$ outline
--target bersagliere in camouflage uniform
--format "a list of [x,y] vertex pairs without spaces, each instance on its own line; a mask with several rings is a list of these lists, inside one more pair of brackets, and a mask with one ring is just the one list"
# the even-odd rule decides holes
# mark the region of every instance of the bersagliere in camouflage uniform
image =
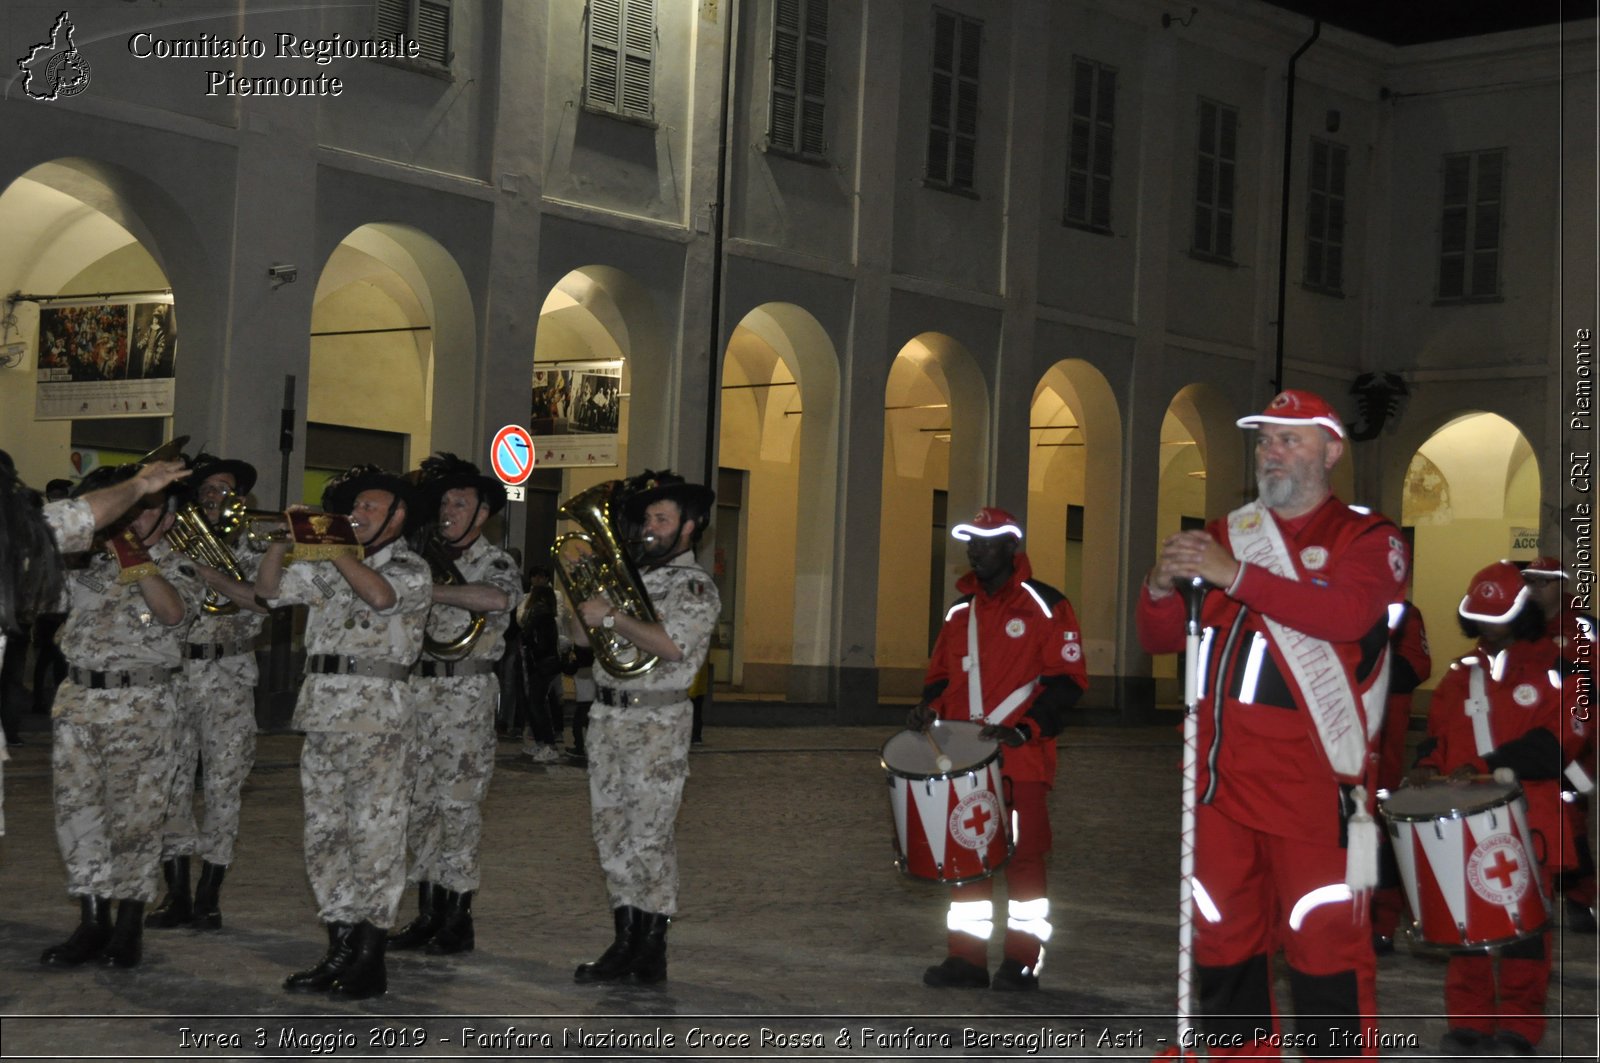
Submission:
[[617,611],[602,597],[577,604],[587,634],[573,633],[577,641],[615,638],[660,658],[660,662],[640,675],[618,676],[603,669],[604,657],[597,649],[596,696],[590,710],[586,738],[594,839],[613,911],[616,938],[600,958],[575,970],[578,982],[605,982],[628,978],[647,984],[666,978],[666,930],[679,905],[675,823],[687,775],[693,711],[688,691],[705,660],[720,607],[719,591],[691,553],[709,521],[713,492],[669,473],[647,472],[624,485],[632,492],[625,502],[626,518],[651,538],[639,558],[643,583],[660,623],[651,625]]
[[292,724],[306,733],[301,759],[307,870],[329,938],[328,951],[317,964],[286,979],[290,991],[324,991],[356,1000],[386,992],[384,945],[404,886],[409,747],[412,709],[406,678],[421,649],[431,594],[429,566],[401,539],[411,488],[405,481],[370,466],[358,466],[329,483],[322,500],[328,512],[349,514],[356,537],[369,551],[363,561],[348,557],[282,566],[287,547],[274,543],[263,558],[256,590],[275,605],[301,603],[310,606],[306,626],[307,671]]
[[[192,563],[157,540],[170,522],[162,496],[153,496],[111,531],[124,545],[122,556],[98,554],[68,579],[61,606],[69,613],[58,638],[70,669],[53,705],[53,789],[58,842],[68,873],[68,892],[80,898],[82,921],[70,939],[45,951],[40,960],[49,965],[77,966],[98,955],[106,966],[133,967],[140,962],[144,907],[154,896],[160,852],[160,829],[173,767],[174,680],[180,664],[179,639],[183,624],[198,607],[204,588]],[[77,494],[135,475],[136,468],[124,465],[84,479]],[[108,931],[110,901],[119,901],[115,930]]]
[[[419,507],[438,514],[436,525],[426,530],[423,549],[437,571],[423,657],[412,671],[411,690],[415,706],[414,769],[407,834],[413,862],[407,879],[418,885],[418,918],[389,937],[389,948],[453,953],[471,950],[476,945],[471,906],[478,885],[482,821],[481,808],[493,771],[496,742],[494,720],[499,692],[495,666],[504,650],[503,637],[522,592],[521,574],[508,555],[483,540],[484,521],[505,507],[505,487],[454,454],[442,454],[422,462]],[[455,645],[476,621],[481,617],[481,630],[464,652]],[[439,580],[453,564],[459,582]],[[472,612],[458,606],[476,604]]]
[[[162,839],[162,871],[168,892],[146,921],[153,927],[189,926],[204,930],[221,928],[220,890],[228,868],[232,864],[241,811],[241,791],[254,763],[256,732],[254,693],[259,674],[253,646],[265,620],[265,610],[251,602],[223,613],[204,608],[197,612],[183,639],[183,671],[178,682],[178,718],[173,779]],[[204,520],[216,530],[225,502],[248,495],[258,476],[253,464],[202,453],[196,456],[188,486]],[[231,550],[245,579],[253,579],[260,558],[245,548]],[[204,818],[197,824],[193,801],[197,760],[203,764]],[[192,897],[190,890],[191,859],[201,856],[200,876]]]

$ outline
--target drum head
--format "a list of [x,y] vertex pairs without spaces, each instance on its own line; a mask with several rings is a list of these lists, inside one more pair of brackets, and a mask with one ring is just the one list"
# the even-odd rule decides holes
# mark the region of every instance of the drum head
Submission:
[[1383,803],[1382,812],[1390,818],[1405,821],[1422,821],[1469,816],[1479,811],[1503,805],[1521,795],[1520,785],[1493,782],[1449,783],[1441,782],[1418,786],[1410,786],[1396,791]]
[[980,738],[981,724],[967,721],[940,721],[930,724],[929,732],[951,762],[950,770],[940,771],[936,762],[937,755],[927,735],[909,730],[900,731],[885,742],[880,752],[880,759],[885,770],[904,778],[934,778],[967,773],[980,767],[998,755],[998,741]]

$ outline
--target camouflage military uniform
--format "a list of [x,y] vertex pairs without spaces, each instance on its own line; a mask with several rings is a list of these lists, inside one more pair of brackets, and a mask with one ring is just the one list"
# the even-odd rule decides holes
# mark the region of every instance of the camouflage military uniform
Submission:
[[[499,690],[493,667],[505,649],[503,637],[512,615],[509,609],[484,616],[485,626],[466,659],[443,663],[424,655],[410,683],[414,706],[414,779],[406,834],[413,858],[409,882],[429,882],[456,892],[477,891],[479,880],[479,852],[482,823],[480,805],[487,792],[493,769],[496,740],[494,721]],[[455,562],[466,582],[488,584],[505,593],[513,609],[522,595],[520,572],[506,554],[478,537]],[[426,633],[440,643],[456,638],[467,626],[471,614],[457,608],[433,604]]]
[[[687,551],[664,565],[642,573],[643,582],[668,636],[685,654],[680,662],[663,661],[641,677],[619,678],[596,666],[597,696],[590,709],[586,739],[594,837],[613,909],[629,906],[646,912],[674,915],[677,909],[677,869],[674,826],[688,772],[688,754],[691,742],[692,706],[687,693],[705,659],[720,607],[718,592],[708,575]],[[646,704],[625,704],[633,694]]]
[[[368,923],[381,929],[391,926],[404,882],[405,828],[411,710],[405,677],[420,651],[432,591],[428,566],[399,539],[365,560],[391,584],[397,602],[380,613],[361,600],[330,562],[294,563],[284,570],[275,604],[302,603],[310,606],[305,633],[308,667],[293,723],[307,733],[301,756],[307,869],[324,923]],[[349,657],[387,674],[310,674],[314,662],[326,656]]]
[[[64,553],[81,552],[91,545],[94,528],[94,517],[89,503],[79,499],[53,501],[44,507],[43,516],[59,549]],[[3,763],[9,759],[4,733],[0,730],[0,787],[3,787]],[[0,630],[0,662],[5,658],[7,636],[5,631]],[[3,803],[0,803],[0,837],[5,833]]]
[[[162,823],[173,766],[173,732],[176,714],[172,679],[180,666],[179,637],[183,626],[167,627],[155,620],[137,584],[117,584],[118,564],[108,555],[99,555],[70,577],[63,599],[68,615],[58,638],[70,670],[54,702],[52,764],[57,837],[68,872],[68,894],[145,901],[155,899]],[[161,574],[180,595],[190,616],[197,608],[205,590],[192,563],[160,542],[149,551]]]
[[[162,858],[199,855],[207,863],[230,866],[240,818],[240,791],[253,765],[256,731],[253,694],[259,677],[253,645],[266,617],[246,610],[220,615],[198,609],[183,641],[183,671],[177,683],[178,715],[173,783],[163,829]],[[196,823],[193,800],[196,760],[203,757],[205,812],[201,824]],[[246,550],[236,557],[247,580],[254,578],[260,559]]]

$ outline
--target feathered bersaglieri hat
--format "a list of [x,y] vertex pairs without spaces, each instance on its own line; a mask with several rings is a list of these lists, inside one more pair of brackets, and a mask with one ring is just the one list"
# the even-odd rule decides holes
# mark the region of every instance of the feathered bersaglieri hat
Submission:
[[507,499],[505,487],[498,479],[483,474],[476,465],[452,453],[439,452],[422,462],[417,477],[418,486],[423,495],[423,503],[430,511],[436,511],[441,497],[449,490],[466,487],[474,488],[492,516],[504,509]]
[[356,498],[363,492],[369,490],[382,490],[390,493],[406,506],[409,523],[417,509],[417,491],[406,479],[371,464],[360,464],[347,470],[327,482],[322,495],[322,507],[326,512],[349,516],[352,511]]

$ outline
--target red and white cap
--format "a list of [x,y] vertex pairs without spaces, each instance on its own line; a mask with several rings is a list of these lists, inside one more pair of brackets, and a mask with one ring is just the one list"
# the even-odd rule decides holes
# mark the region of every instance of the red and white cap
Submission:
[[1547,555],[1538,558],[1528,563],[1522,571],[1524,578],[1549,579],[1556,579],[1565,580],[1571,578],[1570,574],[1562,568],[1559,559]]
[[1473,578],[1468,592],[1459,605],[1458,612],[1465,619],[1490,623],[1503,623],[1512,618],[1529,598],[1529,590],[1522,578],[1522,573],[1512,562],[1502,560],[1488,566],[1478,572]]
[[1236,425],[1245,428],[1257,428],[1264,424],[1284,424],[1289,425],[1318,424],[1340,440],[1347,437],[1342,419],[1324,399],[1309,391],[1289,389],[1281,392],[1272,399],[1263,412],[1238,419]]
[[1020,542],[1023,538],[1023,531],[1020,522],[1008,512],[996,507],[983,507],[971,522],[958,524],[951,531],[952,537],[961,541],[968,541],[974,538],[993,538],[1005,535],[1012,535]]

